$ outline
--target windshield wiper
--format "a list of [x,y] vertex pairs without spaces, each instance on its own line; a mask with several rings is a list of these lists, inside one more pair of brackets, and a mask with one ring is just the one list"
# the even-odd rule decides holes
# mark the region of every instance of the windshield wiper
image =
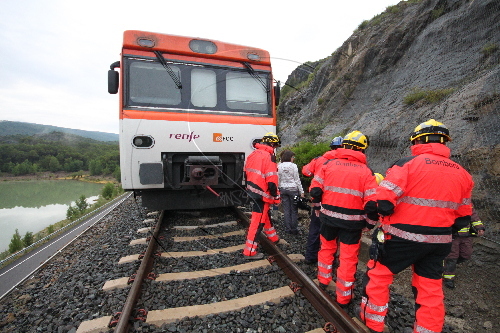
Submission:
[[255,71],[251,65],[247,62],[242,62],[243,64],[247,69],[250,75],[260,82],[266,92],[269,93],[270,90],[268,86],[262,79]]
[[160,63],[161,63],[176,85],[176,86],[178,89],[182,89],[182,84],[180,79],[174,72],[167,63],[161,52],[160,52],[156,50],[153,51],[157,58]]

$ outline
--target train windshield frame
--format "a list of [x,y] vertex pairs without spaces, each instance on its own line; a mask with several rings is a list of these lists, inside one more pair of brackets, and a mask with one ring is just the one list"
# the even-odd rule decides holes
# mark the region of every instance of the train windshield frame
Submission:
[[250,116],[272,117],[271,88],[271,71],[247,69],[239,63],[235,63],[235,67],[166,59],[167,67],[156,60],[137,57],[124,57],[125,72],[124,83],[124,108],[162,112],[186,112],[228,114]]

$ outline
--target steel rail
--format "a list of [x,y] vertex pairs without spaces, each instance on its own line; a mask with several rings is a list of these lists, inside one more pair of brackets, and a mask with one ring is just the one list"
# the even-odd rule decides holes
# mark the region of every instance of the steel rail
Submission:
[[[271,256],[290,279],[290,280],[298,285],[302,294],[306,297],[311,304],[320,314],[326,322],[331,324],[338,332],[345,333],[366,333],[366,330],[358,325],[330,296],[330,295],[321,289],[275,244],[269,240],[263,232],[260,233],[259,240],[263,249]],[[247,216],[234,206],[235,211],[241,219],[248,226],[250,222]]]
[[141,294],[143,282],[152,267],[154,254],[157,248],[157,244],[156,240],[160,232],[164,217],[166,211],[162,211],[160,215],[154,231],[153,236],[149,243],[148,247],[138,270],[130,291],[122,310],[121,314],[114,332],[119,333],[124,333],[128,332],[131,319],[132,312],[134,309]]

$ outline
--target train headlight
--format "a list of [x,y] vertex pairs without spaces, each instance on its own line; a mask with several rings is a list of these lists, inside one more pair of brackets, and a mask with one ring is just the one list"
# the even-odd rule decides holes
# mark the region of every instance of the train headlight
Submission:
[[142,135],[138,136],[135,136],[132,141],[132,145],[136,148],[150,148],[154,146],[154,141],[153,137],[149,136]]

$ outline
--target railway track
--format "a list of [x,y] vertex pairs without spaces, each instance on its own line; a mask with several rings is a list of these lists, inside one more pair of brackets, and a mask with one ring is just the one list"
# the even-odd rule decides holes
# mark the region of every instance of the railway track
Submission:
[[[230,211],[184,213],[165,213],[151,215],[144,221],[145,227],[139,229],[135,238],[129,242],[135,253],[121,258],[118,264],[138,267],[134,274],[105,282],[103,288],[109,297],[123,300],[122,307],[110,316],[105,316],[82,322],[78,328],[77,333],[102,332],[113,328],[115,332],[127,332],[132,330],[184,332],[196,331],[245,332],[287,331],[302,332],[314,331],[323,332],[365,332],[364,328],[341,309],[326,291],[321,290],[309,276],[314,275],[314,269],[304,264],[302,255],[287,252],[286,240],[277,245],[261,236],[261,246],[268,260],[246,261],[241,254],[245,238],[245,228],[249,223],[248,218],[242,211],[235,209]],[[128,290],[126,299],[120,294],[120,290]],[[303,313],[298,313],[294,309],[301,308]]]

